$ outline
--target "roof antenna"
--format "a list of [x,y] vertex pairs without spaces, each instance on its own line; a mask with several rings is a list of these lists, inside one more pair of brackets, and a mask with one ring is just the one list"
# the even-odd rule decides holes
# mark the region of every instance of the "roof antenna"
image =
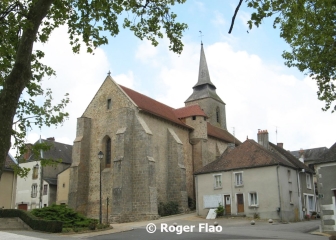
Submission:
[[202,40],[202,36],[205,36],[203,35],[202,35],[202,31],[199,31],[201,39],[201,43],[203,46]]
[[276,145],[278,143],[277,140],[277,125],[276,127],[276,132],[275,130],[276,134]]
[[233,127],[233,132],[234,142],[234,146],[235,144],[235,127]]

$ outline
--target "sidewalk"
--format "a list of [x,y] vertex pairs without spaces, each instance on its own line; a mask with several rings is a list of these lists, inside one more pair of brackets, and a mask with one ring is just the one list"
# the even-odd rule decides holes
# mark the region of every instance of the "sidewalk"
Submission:
[[21,240],[35,240],[48,239],[52,240],[77,239],[83,239],[103,235],[128,231],[135,229],[145,229],[148,223],[154,223],[159,230],[162,222],[168,224],[169,226],[175,223],[179,225],[195,225],[197,229],[200,223],[208,223],[209,226],[214,224],[216,222],[223,227],[223,232],[230,233],[237,233],[238,230],[241,233],[253,233],[257,234],[261,231],[266,232],[272,231],[271,237],[278,232],[297,233],[309,233],[318,235],[328,237],[329,235],[318,232],[319,221],[317,220],[306,222],[301,222],[284,224],[278,222],[270,223],[266,220],[255,220],[255,225],[251,225],[251,219],[247,218],[219,218],[212,220],[208,220],[196,215],[196,213],[192,213],[188,214],[183,214],[160,218],[159,220],[112,224],[113,228],[108,230],[91,232],[76,234],[68,234],[64,233],[58,234],[52,234],[30,231],[12,231],[0,232],[0,239]]

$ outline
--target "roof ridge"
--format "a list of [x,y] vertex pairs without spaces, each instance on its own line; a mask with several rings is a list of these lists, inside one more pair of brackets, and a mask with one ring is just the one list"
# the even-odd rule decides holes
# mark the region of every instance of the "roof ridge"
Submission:
[[134,92],[143,96],[144,97],[148,98],[156,102],[166,106],[172,109],[172,110],[176,110],[175,108],[171,107],[170,106],[165,104],[146,95],[132,89],[119,84],[120,87],[125,88],[130,91]]

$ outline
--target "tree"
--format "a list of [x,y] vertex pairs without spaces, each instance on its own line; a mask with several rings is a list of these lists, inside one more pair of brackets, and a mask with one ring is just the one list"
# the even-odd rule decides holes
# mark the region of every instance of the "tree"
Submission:
[[[291,52],[284,51],[282,55],[286,61],[285,64],[289,67],[296,67],[302,72],[306,73],[316,81],[318,88],[318,99],[325,102],[324,112],[330,109],[332,102],[336,100],[335,78],[336,78],[336,0],[289,0],[285,1],[281,0],[246,0],[248,7],[255,9],[257,11],[251,14],[251,18],[248,22],[250,30],[254,24],[257,28],[265,18],[275,16],[273,26],[275,28],[280,26],[280,36],[291,46]],[[231,30],[233,25],[235,16],[242,1],[240,0],[231,24]],[[336,109],[336,105],[331,111],[333,113]]]
[[[27,130],[34,124],[38,126],[47,125],[59,125],[69,116],[64,110],[69,101],[67,94],[58,105],[52,105],[52,95],[51,90],[44,91],[40,86],[42,78],[56,74],[51,68],[41,63],[44,53],[40,51],[33,51],[33,44],[38,42],[46,43],[52,31],[59,26],[66,24],[68,28],[69,39],[74,53],[79,53],[81,46],[81,39],[85,46],[88,53],[92,53],[98,46],[108,43],[107,37],[103,34],[109,33],[112,37],[118,35],[121,22],[120,18],[123,17],[122,26],[134,32],[135,36],[141,39],[148,39],[154,46],[158,44],[157,39],[166,35],[170,41],[169,49],[177,53],[181,53],[183,46],[181,40],[183,31],[187,28],[187,24],[176,22],[176,15],[169,8],[176,3],[182,4],[187,0],[43,0],[1,0],[0,5],[0,125],[0,178],[7,154],[11,146],[11,136],[14,140],[13,146],[18,147],[23,154],[24,149],[24,141]],[[41,105],[37,102],[36,97],[44,95],[46,100]]]

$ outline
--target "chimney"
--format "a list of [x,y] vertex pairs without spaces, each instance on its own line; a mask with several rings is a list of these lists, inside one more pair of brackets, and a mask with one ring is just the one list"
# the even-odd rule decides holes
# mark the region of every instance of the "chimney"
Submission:
[[278,146],[281,148],[283,148],[283,143],[277,143],[277,147]]
[[301,148],[299,152],[299,159],[303,164],[304,162],[304,150]]
[[49,141],[53,141],[54,143],[55,139],[54,137],[50,137],[46,139]]
[[28,160],[32,153],[32,147],[33,145],[29,143],[25,144],[25,151],[23,155],[24,160]]
[[268,132],[267,130],[260,130],[259,128],[258,133],[258,143],[263,146],[267,149],[269,148]]

